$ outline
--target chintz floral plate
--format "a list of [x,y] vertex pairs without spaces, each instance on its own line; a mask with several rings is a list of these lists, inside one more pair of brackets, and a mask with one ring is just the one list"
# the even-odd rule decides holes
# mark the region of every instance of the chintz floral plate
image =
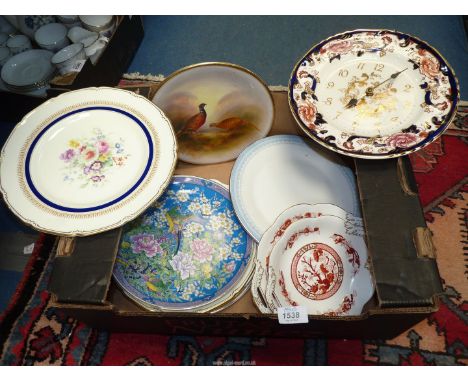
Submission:
[[21,220],[39,230],[65,236],[81,236],[93,234],[118,227],[142,213],[164,190],[170,181],[177,159],[176,139],[170,122],[152,102],[132,92],[110,88],[88,88],[66,93],[44,103],[25,116],[10,135],[1,152],[0,177],[1,190],[8,206]]
[[316,145],[312,146],[299,136],[291,135],[277,135],[261,139],[244,150],[236,161],[232,170],[230,180],[230,191],[236,213],[241,223],[250,235],[258,242],[263,234],[283,211],[294,205],[304,203],[312,204],[321,203],[329,203],[339,206],[353,215],[360,217],[360,204],[354,175],[351,169],[347,167],[339,156],[323,149]]
[[254,243],[240,225],[234,213],[227,188],[215,181],[189,176],[175,176],[162,197],[141,216],[124,227],[119,251],[113,273],[115,279],[128,296],[146,308],[154,310],[203,312],[212,311],[218,307],[224,305],[244,292],[253,272]]
[[300,127],[313,139],[327,148],[349,156],[373,159],[390,158],[408,154],[420,149],[433,141],[442,134],[454,118],[459,100],[459,87],[454,72],[438,51],[422,40],[404,33],[386,30],[357,30],[339,34],[322,41],[309,50],[293,69],[289,85],[289,101],[291,110]]
[[344,225],[343,219],[333,216],[323,216],[316,218],[307,218],[296,221],[289,226],[283,236],[275,245],[270,256],[269,272],[269,284],[265,295],[271,311],[276,312],[278,306],[305,306],[309,314],[338,316],[343,315],[359,315],[362,311],[363,307],[374,294],[374,285],[368,265],[367,249],[364,240],[361,236],[347,234]]
[[179,149],[179,159],[190,163],[203,164],[225,162],[236,158],[245,147],[257,140],[266,136],[270,130],[274,119],[274,107],[272,97],[267,86],[260,78],[250,71],[235,64],[212,62],[193,65],[179,70],[169,76],[162,84],[153,98],[153,102],[164,111],[171,121],[177,134]]

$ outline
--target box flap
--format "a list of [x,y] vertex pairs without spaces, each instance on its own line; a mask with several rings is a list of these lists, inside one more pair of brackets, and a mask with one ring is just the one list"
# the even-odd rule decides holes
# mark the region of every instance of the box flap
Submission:
[[62,240],[58,247],[57,256],[54,261],[53,269],[49,286],[49,290],[55,294],[56,301],[70,303],[74,302],[96,304],[104,304],[111,279],[112,271],[118,244],[120,239],[121,229],[116,229],[100,234],[86,237],[74,238],[72,243],[68,240]]
[[367,243],[372,259],[373,269],[376,281],[376,288],[380,306],[384,307],[405,306],[426,306],[433,305],[433,296],[443,292],[435,259],[435,252],[429,230],[426,225],[417,192],[417,186],[411,168],[409,157],[402,157],[398,159],[378,160],[355,160],[356,169],[361,198],[363,216],[367,234]]

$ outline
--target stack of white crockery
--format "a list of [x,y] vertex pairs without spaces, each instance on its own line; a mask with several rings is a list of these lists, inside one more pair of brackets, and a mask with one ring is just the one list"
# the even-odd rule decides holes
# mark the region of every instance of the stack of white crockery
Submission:
[[267,231],[263,234],[258,247],[255,272],[251,288],[254,301],[262,313],[276,313],[279,307],[292,306],[304,306],[310,315],[321,315],[338,316],[359,315],[374,293],[374,286],[369,268],[367,248],[364,239],[364,232],[361,218],[355,216],[332,204],[298,204],[281,213]]

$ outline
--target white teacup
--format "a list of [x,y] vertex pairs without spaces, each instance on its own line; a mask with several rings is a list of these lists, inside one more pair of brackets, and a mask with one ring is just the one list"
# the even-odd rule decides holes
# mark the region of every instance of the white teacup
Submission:
[[70,40],[74,43],[78,43],[87,38],[94,37],[96,40],[98,37],[98,33],[86,30],[86,29],[79,27],[74,27],[69,30],[67,35]]
[[93,36],[86,38],[81,41],[83,43],[85,52],[87,57],[89,57],[91,62],[95,64],[102,53],[107,44],[109,40],[107,37],[101,37],[97,36]]
[[21,53],[28,50],[32,49],[31,41],[29,39],[26,35],[16,35],[9,38],[6,45],[10,50],[11,54],[14,55]]
[[58,17],[57,15],[58,20],[62,23],[69,29],[70,29],[77,26],[81,26],[81,22],[78,16],[76,15],[59,15]]
[[9,48],[7,47],[0,47],[0,67],[2,67],[11,56],[11,53]]
[[101,36],[110,37],[115,27],[115,20],[114,16],[104,15],[88,15],[84,16],[79,16],[82,23],[85,28],[91,31],[98,32]]
[[43,26],[38,29],[35,33],[34,37],[39,46],[43,48],[51,51],[56,52],[60,50],[69,44],[67,36],[68,29],[61,23],[52,23]]
[[83,43],[75,43],[64,48],[57,52],[51,59],[52,64],[56,66],[59,71],[59,73],[63,75],[76,70],[75,66],[81,61],[87,59]]

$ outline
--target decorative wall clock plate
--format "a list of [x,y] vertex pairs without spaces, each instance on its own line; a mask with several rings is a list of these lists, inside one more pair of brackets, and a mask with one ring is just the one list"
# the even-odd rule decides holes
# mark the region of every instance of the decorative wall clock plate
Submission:
[[317,315],[360,315],[363,307],[374,294],[374,287],[367,262],[367,250],[363,237],[347,234],[342,219],[332,216],[321,216],[317,218],[307,218],[299,220],[291,224],[281,239],[275,244],[270,257],[270,262],[268,271],[269,281],[266,294],[266,298],[270,308],[274,313],[279,306],[301,305],[307,307],[308,314]]
[[360,204],[354,175],[351,169],[347,167],[338,155],[327,151],[319,147],[311,147],[302,137],[291,135],[276,135],[259,140],[244,150],[235,163],[230,177],[230,189],[234,207],[241,223],[250,235],[258,242],[263,234],[281,212],[294,205],[304,203],[330,203],[341,207],[355,216],[360,217]]
[[170,123],[163,113],[150,101],[131,92],[110,88],[89,88],[66,93],[46,102],[25,116],[10,135],[1,152],[0,179],[1,190],[8,206],[21,220],[39,230],[65,236],[81,236],[93,234],[118,227],[135,218],[163,193],[171,178],[177,159],[176,139]]
[[203,63],[184,68],[174,73],[165,80],[154,96],[153,102],[164,111],[171,121],[177,134],[179,146],[179,158],[184,161],[197,164],[217,163],[235,159],[246,146],[255,141],[266,136],[270,130],[274,119],[274,109],[272,97],[265,83],[258,77],[246,69],[236,65],[227,63]]
[[317,142],[330,149],[346,155],[363,158],[376,159],[390,158],[408,154],[424,147],[442,134],[455,116],[459,97],[459,87],[454,72],[440,53],[424,41],[404,33],[386,30],[358,30],[342,33],[324,40],[309,50],[296,65],[292,73],[289,85],[289,102],[292,113],[303,131]]
[[163,196],[137,219],[127,224],[124,229],[114,271],[114,278],[128,296],[141,305],[151,310],[205,312],[219,309],[240,296],[245,290],[252,276],[255,244],[240,225],[235,215],[229,196],[229,191],[218,182],[190,176],[175,176]]

